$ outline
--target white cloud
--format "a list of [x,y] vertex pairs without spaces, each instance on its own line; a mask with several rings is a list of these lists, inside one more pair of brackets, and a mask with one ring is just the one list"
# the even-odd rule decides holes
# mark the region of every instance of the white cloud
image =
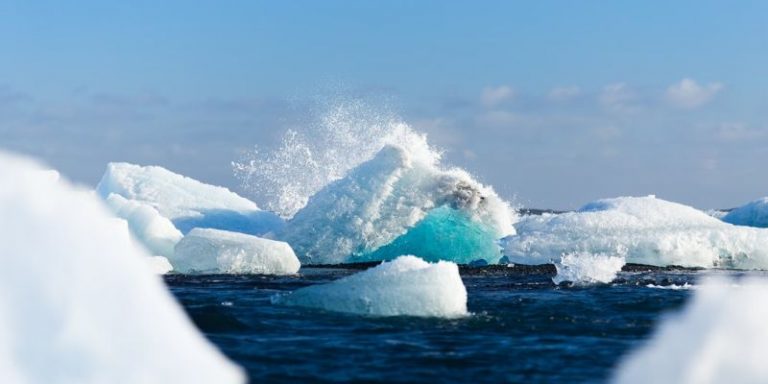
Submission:
[[633,112],[637,107],[631,104],[636,98],[636,94],[624,83],[613,83],[615,84],[610,84],[604,87],[599,96],[599,101],[601,105],[607,109],[617,112]]
[[567,86],[565,87],[557,87],[551,90],[548,96],[550,100],[557,101],[564,101],[569,100],[580,95],[582,90],[577,86]]
[[506,85],[495,87],[488,87],[484,88],[481,96],[481,100],[484,106],[488,107],[492,107],[497,105],[505,101],[512,99],[515,95],[515,91],[510,87]]
[[722,84],[717,82],[701,85],[689,78],[683,78],[680,82],[673,84],[667,88],[665,95],[665,99],[667,103],[675,107],[687,109],[696,108],[712,100],[717,93],[723,88]]

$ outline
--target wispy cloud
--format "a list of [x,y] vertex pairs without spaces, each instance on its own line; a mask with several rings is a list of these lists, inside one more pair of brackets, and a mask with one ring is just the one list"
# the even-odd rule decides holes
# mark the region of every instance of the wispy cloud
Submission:
[[715,82],[705,85],[701,85],[689,78],[683,78],[680,82],[670,85],[667,89],[665,95],[665,101],[670,105],[677,108],[690,109],[696,108],[709,102],[722,90],[723,86],[721,83]]
[[509,86],[505,85],[494,87],[488,87],[484,88],[481,97],[481,101],[484,106],[489,107],[493,107],[510,100],[514,98],[515,94],[514,89]]
[[566,86],[564,87],[557,87],[551,90],[548,95],[548,99],[555,101],[565,101],[570,100],[581,95],[582,92],[579,86]]
[[615,112],[634,112],[638,107],[633,103],[637,98],[637,94],[626,84],[621,82],[607,85],[600,91],[599,100],[600,104],[607,110]]

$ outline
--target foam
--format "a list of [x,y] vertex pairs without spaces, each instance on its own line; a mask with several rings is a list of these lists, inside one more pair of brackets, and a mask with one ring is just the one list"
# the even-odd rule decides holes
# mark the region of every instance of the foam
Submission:
[[570,282],[579,285],[584,285],[600,283],[606,284],[612,282],[625,264],[624,257],[585,253],[572,253],[564,255],[555,264],[557,274],[553,279],[554,284],[560,284],[564,282]]
[[0,383],[140,383],[201,382],[244,383],[242,371],[230,363],[200,334],[146,262],[149,256],[126,236],[125,230],[92,193],[74,188],[63,180],[57,182],[37,171],[40,167],[10,155],[0,153],[0,249],[0,358]]
[[562,255],[572,253],[583,253],[622,256],[626,262],[660,266],[675,265],[689,267],[751,269],[768,269],[768,231],[764,229],[741,227],[730,225],[688,206],[650,197],[624,197],[594,201],[575,212],[525,217],[515,224],[518,234],[503,239],[504,252],[511,262],[522,264],[542,264],[559,261]]
[[312,308],[356,314],[378,316],[409,316],[454,318],[467,315],[467,292],[459,274],[458,266],[450,262],[440,262],[431,264],[414,256],[401,256],[390,262],[385,262],[375,267],[327,284],[306,287],[285,295],[273,296],[273,302],[277,304]]
[[196,228],[189,232],[176,246],[174,255],[170,259],[175,271],[181,273],[216,273],[285,275],[297,273],[301,265],[290,246],[286,243],[244,234],[212,229],[204,229]]

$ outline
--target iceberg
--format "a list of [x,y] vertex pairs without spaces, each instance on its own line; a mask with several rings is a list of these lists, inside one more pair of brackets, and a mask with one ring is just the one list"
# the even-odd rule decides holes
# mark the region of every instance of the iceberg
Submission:
[[542,264],[556,262],[564,255],[573,253],[622,256],[626,262],[660,266],[674,265],[688,267],[750,269],[768,269],[768,230],[764,229],[732,226],[691,207],[648,196],[644,197],[624,197],[600,200],[588,204],[575,212],[525,217],[515,224],[517,235],[506,237],[502,242],[504,253],[512,263],[527,264]]
[[230,362],[200,334],[165,287],[161,279],[152,272],[146,261],[150,256],[134,244],[100,199],[88,191],[77,189],[64,180],[56,181],[38,171],[40,167],[27,160],[0,152],[0,261],[3,266],[0,271],[0,383],[164,383],[189,382],[241,383],[245,381],[242,370]]
[[285,242],[271,240],[245,234],[212,229],[194,228],[176,245],[174,255],[169,259],[175,271],[181,273],[221,273],[244,274],[262,274],[285,275],[297,273],[301,265],[291,247]]
[[490,188],[478,183],[465,171],[458,169],[443,170],[439,166],[439,155],[429,148],[424,137],[404,145],[387,145],[372,158],[353,169],[343,178],[329,184],[310,198],[306,206],[297,212],[277,237],[290,243],[304,264],[328,264],[388,260],[403,254],[411,254],[430,261],[447,260],[462,263],[483,259],[490,263],[497,263],[502,255],[497,242],[499,238],[514,233],[513,221],[517,217],[511,207]]
[[768,339],[766,328],[768,321],[768,283],[763,279],[752,277],[737,282],[726,279],[709,280],[696,289],[692,299],[681,312],[665,319],[648,342],[625,358],[615,373],[613,382],[622,384],[645,383],[768,383],[768,367],[765,363],[764,354]]
[[602,283],[605,284],[612,282],[625,264],[624,257],[605,255],[584,253],[564,254],[560,260],[555,263],[557,273],[553,280],[554,283],[558,285],[564,282],[569,282],[578,285],[585,285]]
[[135,200],[127,200],[123,196],[115,194],[109,194],[105,201],[117,217],[121,218],[127,221],[130,231],[140,243],[146,247],[148,251],[154,255],[169,257],[173,255],[173,251],[176,244],[180,241],[183,236],[181,232],[176,228],[170,220],[160,214],[156,209],[149,205]]
[[458,266],[454,263],[444,261],[429,263],[415,256],[401,256],[389,262],[385,262],[371,269],[325,284],[306,287],[284,295],[273,296],[273,302],[278,304],[373,316],[408,316],[453,318],[467,315],[467,292],[459,274]]
[[128,200],[145,204],[157,210],[159,214],[168,219],[184,234],[195,228],[212,228],[258,235],[262,235],[282,228],[283,220],[275,214],[260,210],[256,204],[222,187],[209,185],[156,166],[141,166],[125,163],[110,163],[96,190],[103,199],[108,199],[110,195],[119,195]]
[[722,217],[722,221],[736,225],[747,226],[764,228],[768,228],[768,197],[763,197],[763,198],[753,201],[734,209]]

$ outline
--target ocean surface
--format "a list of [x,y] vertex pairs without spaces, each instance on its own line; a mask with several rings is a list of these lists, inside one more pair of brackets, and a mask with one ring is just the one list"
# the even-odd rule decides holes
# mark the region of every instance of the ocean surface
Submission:
[[605,382],[622,357],[648,337],[661,317],[682,307],[690,296],[699,278],[709,273],[736,275],[744,272],[709,271],[627,265],[612,284],[585,286],[554,285],[551,280],[556,270],[550,265],[532,267],[514,266],[462,267],[461,274],[468,291],[469,317],[453,320],[409,317],[383,318],[343,314],[275,305],[269,300],[273,295],[314,284],[325,283],[356,272],[365,266],[324,267],[304,267],[296,277],[227,275],[192,276],[168,275],[164,279],[195,323],[225,354],[245,368],[252,382],[466,382],[481,383],[516,382]]

